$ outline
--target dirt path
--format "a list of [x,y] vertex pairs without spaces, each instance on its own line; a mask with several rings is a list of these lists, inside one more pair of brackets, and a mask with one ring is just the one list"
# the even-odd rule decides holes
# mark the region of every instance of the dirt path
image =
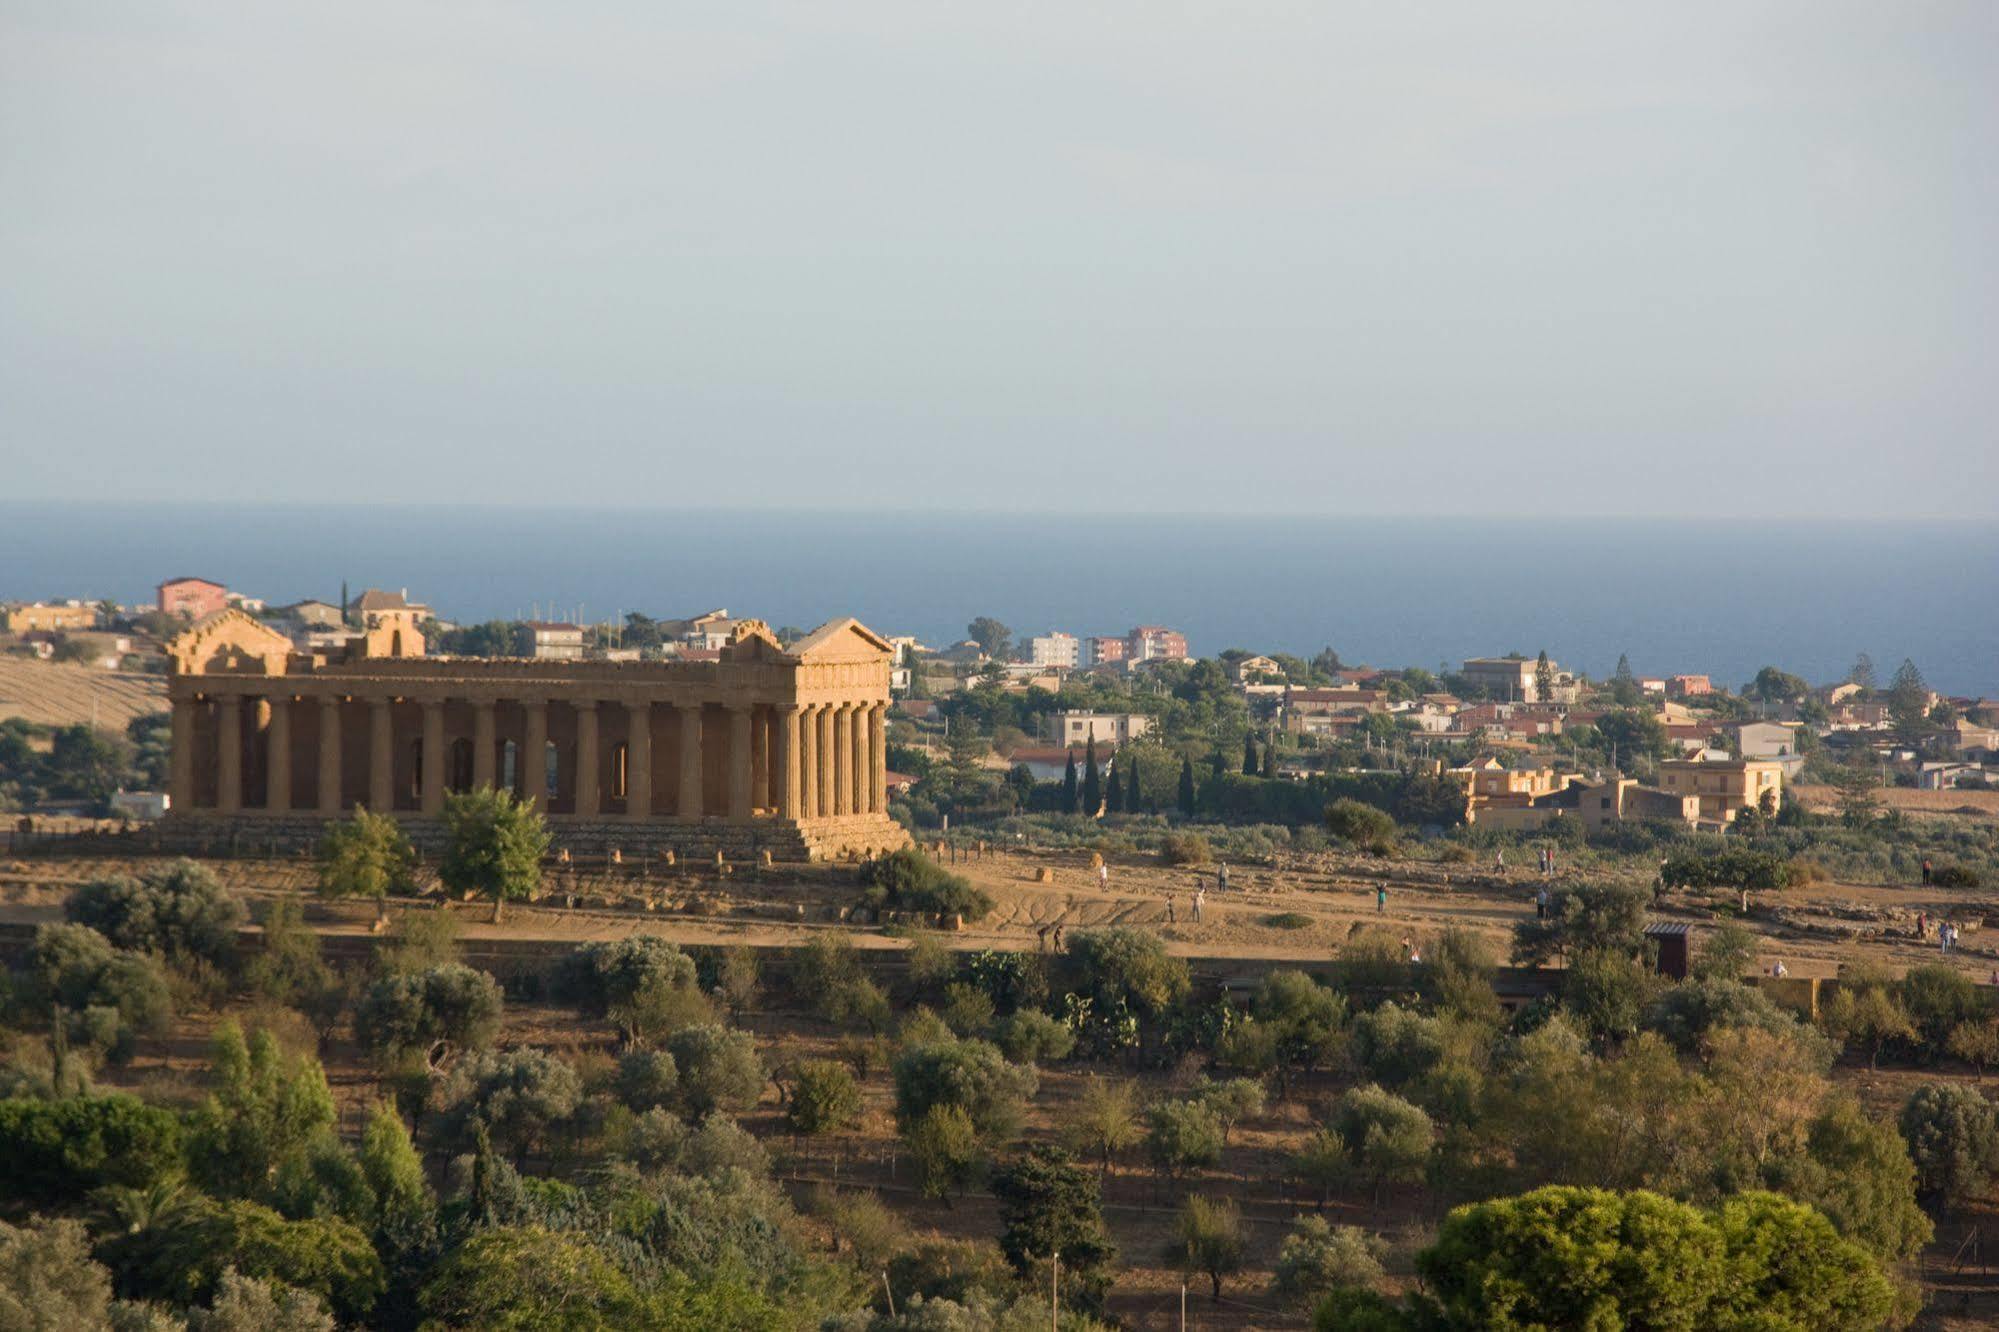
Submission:
[[[932,936],[957,949],[1041,947],[1055,932],[1123,925],[1151,929],[1176,956],[1310,961],[1329,959],[1358,930],[1378,927],[1421,946],[1449,925],[1473,930],[1505,957],[1514,924],[1531,916],[1537,881],[1532,875],[1326,857],[1301,858],[1280,867],[1231,866],[1231,891],[1218,892],[1213,871],[1164,866],[1150,857],[1113,858],[1107,885],[1074,853],[1007,852],[952,866],[991,896],[996,906],[988,918]],[[694,944],[789,948],[827,930],[845,931],[860,948],[903,949],[906,938],[840,922],[841,908],[854,905],[855,889],[837,874],[822,872],[793,881],[697,878],[644,882],[582,879],[593,907],[510,906],[504,924],[492,925],[482,904],[453,904],[468,938],[585,942],[647,932]],[[1986,981],[1999,967],[1999,894],[1821,883],[1793,893],[1760,897],[1747,925],[1763,938],[1761,965],[1782,961],[1794,976],[1831,975],[1844,963],[1862,958],[1898,968],[1941,958]],[[49,858],[0,864],[0,921],[27,922],[55,919],[68,892],[95,875],[136,869],[136,862]],[[311,890],[312,866],[304,861],[214,861],[224,879],[254,897]],[[1913,934],[1918,912],[1958,919],[1965,934],[1959,951],[1948,958]],[[366,934],[371,913],[345,907],[314,925],[330,934]],[[1671,894],[1660,906],[1664,916],[1701,922],[1717,919],[1711,904]],[[1191,919],[1195,889],[1206,888],[1201,922]],[[600,905],[621,896],[634,908]],[[1992,912],[1995,930],[1981,928]]]

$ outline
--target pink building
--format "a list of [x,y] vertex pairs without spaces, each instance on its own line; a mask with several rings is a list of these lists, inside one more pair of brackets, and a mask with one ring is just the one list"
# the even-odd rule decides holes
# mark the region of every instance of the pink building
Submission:
[[157,608],[162,614],[181,615],[191,619],[198,619],[227,607],[229,595],[226,586],[209,580],[192,577],[181,577],[164,581],[156,587]]

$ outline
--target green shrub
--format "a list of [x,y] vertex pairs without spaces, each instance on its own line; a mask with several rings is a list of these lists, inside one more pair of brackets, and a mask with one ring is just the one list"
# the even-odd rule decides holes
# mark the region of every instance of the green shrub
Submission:
[[119,948],[157,954],[178,962],[198,958],[219,966],[227,964],[233,955],[237,931],[246,916],[241,902],[204,866],[184,860],[144,872],[136,878],[118,875],[92,880],[77,891],[65,907],[69,919],[97,930]]
[[115,949],[106,938],[90,927],[76,924],[45,924],[38,926],[30,952],[25,999],[41,1014],[53,1019],[59,1007],[65,1014],[65,1032],[73,1043],[105,1053],[115,1060],[128,1057],[137,1038],[163,1031],[172,1009],[169,981],[154,958]]
[[1160,856],[1168,865],[1191,866],[1203,866],[1211,863],[1213,858],[1211,846],[1207,838],[1199,833],[1168,833],[1161,841]]
[[1952,888],[1977,888],[1981,886],[1982,878],[1978,872],[1968,867],[1952,864],[1936,867],[1932,876],[1932,883],[1936,886]]
[[490,1043],[502,1017],[503,997],[492,975],[454,962],[415,974],[393,974],[376,981],[365,994],[355,1014],[355,1037],[380,1060],[423,1050],[440,1040],[476,1050]]
[[1021,1010],[1001,1021],[996,1032],[997,1043],[1010,1060],[1016,1063],[1047,1063],[1063,1059],[1073,1052],[1076,1042],[1075,1033],[1065,1024],[1047,1014],[1033,1010]]
[[980,919],[992,911],[992,899],[960,875],[953,874],[914,847],[907,847],[865,860],[859,868],[859,880],[864,888],[864,900],[873,908],[926,913],[942,917],[960,915],[969,921]]
[[1392,841],[1397,831],[1395,819],[1383,809],[1352,798],[1343,797],[1330,802],[1325,811],[1325,823],[1331,833],[1354,845],[1372,847],[1386,844]]
[[982,1040],[942,1040],[905,1049],[893,1066],[897,1121],[906,1131],[933,1108],[954,1107],[965,1111],[982,1141],[991,1144],[1007,1142],[1018,1133],[1024,1104],[1034,1092],[1038,1081],[1033,1068],[1010,1064],[996,1047]]
[[1311,917],[1295,912],[1283,912],[1265,916],[1261,922],[1268,927],[1286,930],[1296,930],[1311,927],[1315,922]]
[[1185,1171],[1214,1165],[1220,1159],[1225,1137],[1224,1126],[1212,1107],[1198,1100],[1168,1100],[1156,1104],[1147,1111],[1146,1150],[1155,1167],[1175,1178]]
[[733,1113],[755,1106],[766,1081],[766,1073],[749,1033],[728,1029],[716,1024],[703,1024],[676,1031],[666,1042],[678,1070],[680,1104],[689,1117],[698,1119],[718,1109]]
[[795,1069],[787,1111],[787,1122],[793,1131],[806,1134],[820,1134],[842,1129],[858,1119],[862,1106],[860,1091],[851,1072],[842,1064],[828,1060],[807,1060]]
[[32,1206],[74,1205],[97,1188],[114,1185],[142,1189],[179,1167],[182,1122],[173,1112],[148,1105],[127,1094],[74,1098],[58,1101],[0,1100],[0,1196]]
[[1954,1202],[1981,1193],[1999,1163],[1999,1110],[1978,1089],[1959,1083],[1929,1085],[1917,1089],[1906,1103],[1898,1122],[1923,1189]]

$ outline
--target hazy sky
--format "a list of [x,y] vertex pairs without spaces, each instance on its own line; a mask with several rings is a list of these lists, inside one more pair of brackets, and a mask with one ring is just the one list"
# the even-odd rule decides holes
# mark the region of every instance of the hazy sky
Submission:
[[0,3],[0,494],[712,506],[929,504],[971,508],[1355,513],[1992,514],[1998,474],[1999,4],[1969,3],[1165,4],[355,3]]

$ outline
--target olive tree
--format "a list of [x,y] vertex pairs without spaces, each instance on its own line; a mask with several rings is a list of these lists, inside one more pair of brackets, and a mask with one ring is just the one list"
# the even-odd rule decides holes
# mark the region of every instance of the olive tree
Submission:
[[355,898],[375,901],[379,919],[386,914],[386,899],[390,894],[407,895],[415,890],[416,855],[399,822],[389,813],[376,813],[357,807],[351,819],[336,822],[323,834],[318,851],[318,890],[321,896],[334,899]]
[[504,901],[531,899],[540,888],[542,862],[553,839],[534,800],[517,801],[512,793],[488,788],[446,795],[442,815],[448,842],[439,869],[439,880],[451,892],[492,898],[494,923],[501,921]]

